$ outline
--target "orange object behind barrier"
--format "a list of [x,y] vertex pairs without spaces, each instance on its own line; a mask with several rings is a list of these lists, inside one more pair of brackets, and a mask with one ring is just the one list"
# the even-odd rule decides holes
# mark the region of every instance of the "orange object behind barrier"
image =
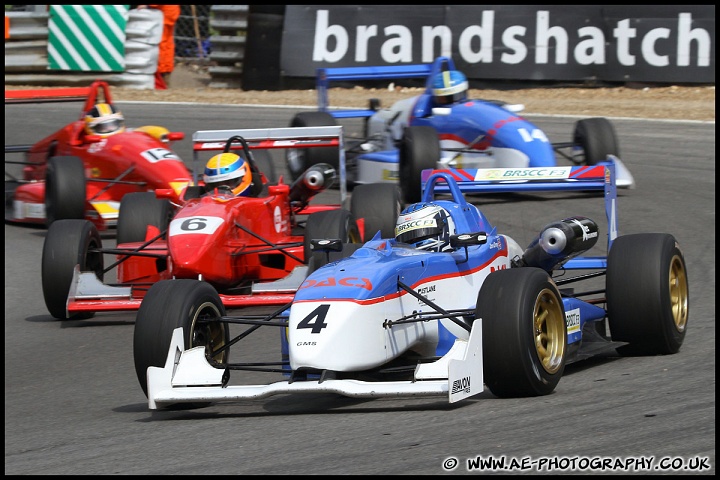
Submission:
[[5,17],[5,38],[6,40],[10,38],[10,21],[8,16],[6,14]]

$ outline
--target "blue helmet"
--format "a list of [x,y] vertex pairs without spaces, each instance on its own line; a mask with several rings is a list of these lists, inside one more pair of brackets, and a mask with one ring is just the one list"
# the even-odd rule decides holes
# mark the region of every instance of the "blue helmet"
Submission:
[[456,233],[455,224],[449,212],[438,204],[430,202],[422,202],[409,205],[403,210],[397,220],[395,231],[396,241],[403,243],[411,244],[420,249],[438,252],[450,249],[450,236]]
[[469,87],[467,79],[464,74],[456,70],[451,70],[436,74],[432,82],[432,90],[434,102],[438,105],[448,105],[466,100],[467,96],[467,92]]
[[210,191],[221,187],[225,187],[231,191],[236,196],[248,196],[251,191],[250,187],[253,179],[250,164],[240,156],[230,152],[226,152],[215,155],[208,160],[204,173],[204,180],[207,190]]

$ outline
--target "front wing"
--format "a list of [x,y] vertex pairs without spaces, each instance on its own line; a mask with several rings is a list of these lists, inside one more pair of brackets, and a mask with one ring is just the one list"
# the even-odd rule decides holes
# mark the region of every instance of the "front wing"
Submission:
[[212,367],[205,357],[205,347],[195,347],[185,351],[182,327],[174,330],[166,362],[163,367],[149,367],[147,371],[148,405],[152,410],[179,403],[192,403],[232,401],[247,399],[259,399],[278,394],[313,393],[333,393],[351,397],[371,398],[421,396],[447,396],[449,402],[453,403],[480,393],[484,390],[482,343],[482,322],[480,318],[473,323],[468,341],[457,339],[448,353],[435,362],[418,364],[415,371],[415,378],[411,381],[363,381],[343,379],[278,381],[273,383],[256,385],[226,385],[227,374],[225,370]]

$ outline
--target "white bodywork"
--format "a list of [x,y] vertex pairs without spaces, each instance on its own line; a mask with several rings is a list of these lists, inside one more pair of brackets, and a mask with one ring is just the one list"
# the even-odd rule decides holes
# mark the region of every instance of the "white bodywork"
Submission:
[[150,409],[157,409],[167,405],[186,402],[212,402],[262,398],[277,394],[294,393],[335,393],[351,397],[429,396],[433,395],[444,396],[452,403],[482,392],[484,387],[483,375],[482,332],[481,319],[474,321],[468,340],[457,339],[448,353],[435,362],[417,365],[414,381],[369,382],[354,380],[281,381],[263,385],[245,385],[223,386],[224,370],[213,368],[206,360],[204,347],[197,347],[184,351],[183,328],[174,329],[165,367],[149,367],[147,372],[148,390],[148,404]]

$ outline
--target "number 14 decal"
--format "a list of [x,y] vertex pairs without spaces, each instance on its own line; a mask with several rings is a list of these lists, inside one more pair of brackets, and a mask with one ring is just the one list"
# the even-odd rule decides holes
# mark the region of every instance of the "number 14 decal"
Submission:
[[327,327],[325,321],[330,305],[328,304],[322,304],[315,309],[302,320],[298,323],[297,329],[311,329],[312,334],[321,333],[322,329]]
[[525,142],[531,142],[534,140],[539,140],[543,142],[548,143],[549,141],[543,131],[539,129],[534,129],[530,132],[524,128],[520,128],[517,130]]

